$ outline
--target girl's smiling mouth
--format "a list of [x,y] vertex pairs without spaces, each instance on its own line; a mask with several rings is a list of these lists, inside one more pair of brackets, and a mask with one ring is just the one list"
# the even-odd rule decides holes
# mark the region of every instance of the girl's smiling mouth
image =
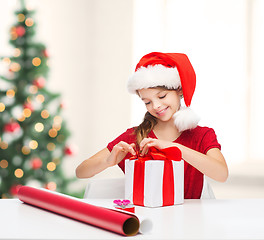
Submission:
[[164,115],[166,111],[169,107],[167,107],[157,112],[157,115],[161,116]]

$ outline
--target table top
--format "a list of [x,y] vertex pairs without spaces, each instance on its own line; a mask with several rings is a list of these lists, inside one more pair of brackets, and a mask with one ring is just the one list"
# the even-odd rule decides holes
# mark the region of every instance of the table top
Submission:
[[[146,234],[138,234],[128,239],[260,239],[264,239],[264,199],[206,199],[202,200],[185,200],[184,204],[180,205],[157,208],[136,207],[135,212],[137,214],[151,219],[153,223],[153,228],[151,232]],[[1,199],[0,202],[0,239],[114,239],[125,238],[123,236],[53,213],[26,204],[17,199]],[[99,200],[93,199],[87,201],[92,204],[95,203],[99,205],[105,204],[106,206],[113,203],[111,199],[103,199]]]

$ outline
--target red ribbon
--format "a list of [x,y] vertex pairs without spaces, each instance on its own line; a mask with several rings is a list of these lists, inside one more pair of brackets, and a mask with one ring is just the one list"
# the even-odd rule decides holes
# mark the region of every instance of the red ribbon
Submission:
[[172,160],[176,161],[180,161],[182,159],[182,155],[180,149],[176,147],[171,147],[163,149],[158,149],[151,147],[146,155],[141,156],[137,153],[136,155],[131,157],[130,160],[135,160],[134,171],[133,194],[133,203],[136,205],[144,206],[144,185],[145,165],[145,161],[152,160],[164,160],[163,186],[163,206],[174,205],[174,180]]

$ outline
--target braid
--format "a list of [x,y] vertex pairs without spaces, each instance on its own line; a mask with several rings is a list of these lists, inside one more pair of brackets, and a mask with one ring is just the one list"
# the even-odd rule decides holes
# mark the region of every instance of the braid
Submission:
[[154,127],[157,123],[157,121],[155,117],[153,116],[148,112],[146,112],[143,122],[138,126],[136,130],[137,143],[139,146],[139,144],[149,133]]

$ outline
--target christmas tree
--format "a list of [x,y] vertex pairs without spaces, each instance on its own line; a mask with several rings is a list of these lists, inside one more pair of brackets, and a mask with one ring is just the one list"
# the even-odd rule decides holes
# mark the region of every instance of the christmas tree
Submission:
[[64,193],[77,196],[79,193],[73,193],[69,191],[69,185],[73,179],[66,178],[62,169],[62,161],[66,155],[72,155],[72,148],[66,145],[69,136],[69,132],[61,115],[62,107],[60,94],[53,93],[47,89],[46,84],[49,68],[49,56],[45,45],[34,40],[36,24],[34,18],[34,11],[27,9],[23,0],[21,0],[21,9],[15,12],[17,22],[11,27],[10,34],[10,43],[14,48],[13,56],[9,57],[1,57],[1,64],[7,65],[6,74],[0,75],[0,198],[11,198],[16,196],[18,190],[21,185],[28,185],[38,187],[42,187]]

